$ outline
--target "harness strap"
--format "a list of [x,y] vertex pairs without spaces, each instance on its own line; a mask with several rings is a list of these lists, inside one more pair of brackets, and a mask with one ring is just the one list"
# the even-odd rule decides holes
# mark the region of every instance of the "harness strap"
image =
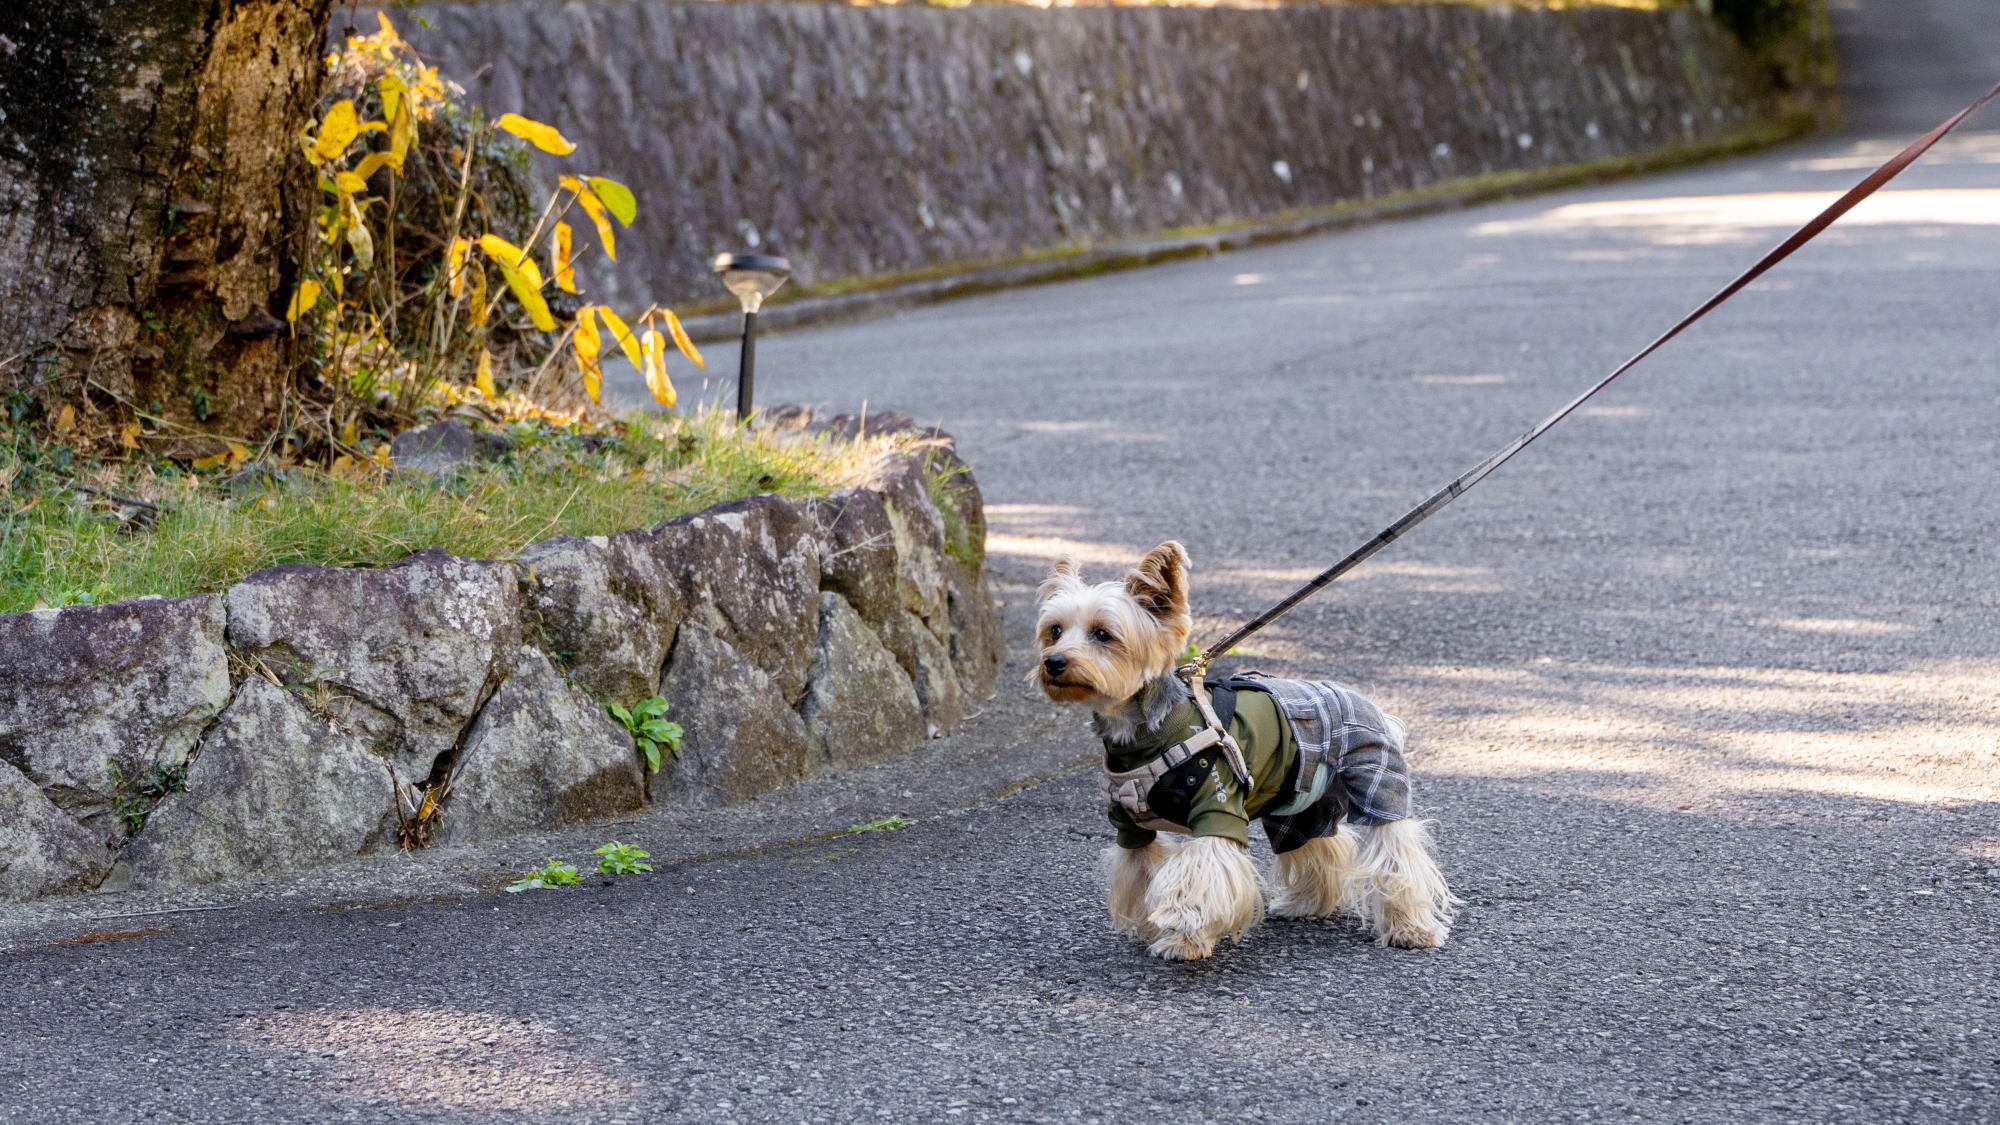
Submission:
[[1207,685],[1199,674],[1186,679],[1188,688],[1209,732],[1214,734],[1237,782],[1247,796],[1253,788],[1253,780],[1242,751],[1225,724],[1218,717],[1210,700]]
[[1102,779],[1103,789],[1108,802],[1130,810],[1140,828],[1174,827],[1153,810],[1148,800],[1149,793],[1159,779],[1197,754],[1221,743],[1222,738],[1214,728],[1205,728],[1186,739],[1168,747],[1164,752],[1133,770],[1116,772],[1104,768]]

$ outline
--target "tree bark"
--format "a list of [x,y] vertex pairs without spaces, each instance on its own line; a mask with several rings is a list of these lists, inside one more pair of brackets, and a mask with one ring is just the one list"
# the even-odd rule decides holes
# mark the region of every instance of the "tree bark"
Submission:
[[46,406],[59,399],[89,410],[139,411],[164,420],[169,430],[251,436],[271,424],[280,409],[290,347],[283,316],[315,201],[315,184],[300,154],[299,137],[311,121],[324,81],[325,32],[331,0],[94,0],[87,4],[25,0],[0,4],[0,392],[25,392]]

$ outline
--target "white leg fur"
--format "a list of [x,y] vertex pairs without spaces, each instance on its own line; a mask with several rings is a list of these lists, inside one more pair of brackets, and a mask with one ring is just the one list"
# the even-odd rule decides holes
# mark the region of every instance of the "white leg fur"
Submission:
[[1406,819],[1375,827],[1342,824],[1341,834],[1354,833],[1353,862],[1347,882],[1346,901],[1379,944],[1408,948],[1424,948],[1442,945],[1447,938],[1457,898],[1451,892],[1429,852],[1430,838],[1426,821]]
[[1196,960],[1209,957],[1218,941],[1227,936],[1240,942],[1242,935],[1262,918],[1265,906],[1257,872],[1244,847],[1222,837],[1197,837],[1182,845],[1156,872],[1144,896],[1145,921],[1156,931],[1149,947],[1153,955],[1172,960]]
[[1141,849],[1128,849],[1113,843],[1101,854],[1108,883],[1107,908],[1115,930],[1149,943],[1159,935],[1146,919],[1145,897],[1155,875],[1177,849],[1161,837]]
[[1354,868],[1355,834],[1350,828],[1332,836],[1316,838],[1297,848],[1277,856],[1274,871],[1275,888],[1270,908],[1272,916],[1288,918],[1324,918],[1335,914],[1354,912],[1348,896],[1359,883]]

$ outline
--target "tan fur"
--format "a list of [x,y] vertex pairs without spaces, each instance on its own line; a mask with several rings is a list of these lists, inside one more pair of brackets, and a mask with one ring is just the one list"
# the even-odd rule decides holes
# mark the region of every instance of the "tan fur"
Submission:
[[1290,918],[1324,918],[1353,911],[1349,904],[1350,887],[1357,883],[1359,876],[1354,867],[1355,838],[1352,830],[1344,830],[1336,835],[1313,839],[1299,847],[1276,857],[1273,880],[1276,885],[1270,908],[1272,916]]
[[1158,936],[1158,931],[1146,920],[1145,897],[1154,877],[1178,847],[1162,837],[1143,848],[1127,849],[1114,844],[1105,849],[1102,858],[1108,881],[1107,907],[1114,929],[1149,943]]
[[1221,837],[1195,837],[1179,848],[1159,869],[1145,895],[1146,921],[1158,932],[1149,945],[1151,954],[1169,960],[1196,960],[1208,957],[1223,937],[1240,942],[1245,933],[1263,919],[1263,894],[1256,869],[1243,846]]
[[[1149,683],[1173,672],[1191,630],[1187,554],[1178,542],[1168,541],[1151,550],[1121,581],[1087,585],[1075,559],[1058,560],[1039,587],[1038,660],[1028,676],[1051,700],[1084,703],[1099,714],[1099,732],[1113,741],[1130,740],[1144,715],[1140,694]],[[1457,903],[1430,854],[1426,823],[1407,819],[1379,827],[1343,824],[1337,835],[1311,841],[1277,858],[1272,914],[1309,919],[1351,914],[1382,944],[1413,948],[1438,946],[1446,940]],[[1142,849],[1108,848],[1104,860],[1108,881],[1107,908],[1115,929],[1146,941],[1154,956],[1191,961],[1209,956],[1222,938],[1240,939],[1266,911],[1260,877],[1245,848],[1227,839],[1203,836],[1175,846],[1160,839]],[[1061,657],[1060,674],[1048,672],[1050,657]]]
[[1186,573],[1190,563],[1185,550],[1177,541],[1166,541],[1150,551],[1126,577],[1124,585],[1127,592],[1141,608],[1158,620],[1165,629],[1185,635],[1191,627]]
[[1353,831],[1357,837],[1345,897],[1366,929],[1375,936],[1378,944],[1407,948],[1429,948],[1444,944],[1454,917],[1453,907],[1461,901],[1449,889],[1429,851],[1428,821],[1409,819],[1374,827],[1342,825],[1342,833]]
[[[1058,702],[1082,702],[1105,715],[1122,711],[1147,683],[1171,670],[1191,631],[1187,594],[1187,555],[1180,543],[1168,541],[1153,549],[1122,581],[1087,585],[1074,559],[1059,559],[1039,588],[1040,609],[1036,634],[1041,658],[1029,671],[1029,680]],[[1044,661],[1053,656],[1067,661],[1067,669],[1059,679],[1048,675]]]

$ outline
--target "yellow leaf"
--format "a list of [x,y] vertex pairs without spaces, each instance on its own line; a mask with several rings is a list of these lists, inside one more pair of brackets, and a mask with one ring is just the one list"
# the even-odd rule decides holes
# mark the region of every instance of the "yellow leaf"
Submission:
[[396,73],[383,74],[378,84],[384,108],[384,118],[388,121],[391,148],[385,159],[399,171],[403,168],[407,152],[414,135],[415,107],[407,85]]
[[407,85],[396,73],[385,73],[378,81],[378,89],[383,106],[383,115],[393,126],[397,118],[407,110],[406,97],[408,89]]
[[[351,455],[341,454],[334,461],[330,467],[330,472],[336,476],[343,475],[351,469],[355,461]],[[202,467],[199,462],[195,462],[197,468]]]
[[485,233],[478,242],[484,252],[505,270],[510,268],[520,270],[538,289],[544,282],[538,266],[524,250],[495,235]]
[[601,242],[609,259],[616,260],[614,229],[603,203],[589,186],[576,177],[566,175],[559,178],[560,186],[575,193],[577,201],[591,218],[599,234]]
[[599,358],[601,347],[601,338],[596,322],[594,306],[585,306],[578,311],[576,323],[571,342],[578,363],[586,393],[594,403],[600,401],[601,373]]
[[366,179],[356,171],[340,171],[335,173],[334,180],[340,192],[347,195],[358,195],[364,193],[367,189]]
[[392,449],[390,443],[379,443],[371,458],[374,463],[385,466],[392,464]]
[[483,267],[474,267],[474,289],[470,307],[470,321],[475,326],[483,326],[487,323],[489,302],[486,276]]
[[191,467],[197,470],[207,470],[221,466],[228,460],[228,456],[225,452],[196,459],[191,462]]
[[529,271],[502,263],[501,267],[504,279],[537,328],[545,332],[553,331],[555,327],[554,317],[546,301],[539,291],[539,278],[530,278]]
[[354,104],[351,100],[343,99],[331,106],[322,122],[310,154],[322,161],[332,159],[342,154],[362,130]]
[[227,462],[232,469],[238,467],[247,460],[247,450],[241,443],[229,442],[228,447]]
[[59,434],[67,434],[75,428],[76,413],[72,404],[65,404],[59,413],[54,423],[54,429]]
[[678,316],[671,310],[663,310],[668,328],[679,351],[698,367],[705,369],[705,361],[686,332]]
[[643,369],[644,363],[638,338],[633,333],[625,321],[607,306],[597,306],[598,312],[629,360],[635,368]]
[[493,374],[493,365],[491,353],[482,348],[479,359],[475,385],[486,400],[493,401],[498,397]]
[[576,146],[565,138],[553,127],[513,113],[502,114],[496,123],[498,127],[528,141],[544,151],[557,155],[566,155],[574,151]]
[[401,114],[392,124],[390,132],[391,141],[390,158],[396,170],[401,171],[415,135],[415,119],[406,100]]
[[448,250],[448,265],[447,269],[448,289],[451,296],[456,297],[461,294],[463,287],[465,261],[471,244],[461,236],[453,240]]
[[287,321],[296,322],[303,314],[316,306],[322,291],[320,283],[315,280],[309,279],[302,282],[295,291],[289,304],[287,314]]
[[631,190],[621,183],[602,176],[590,176],[587,181],[593,192],[619,221],[621,225],[629,226],[636,218],[636,201]]
[[358,419],[350,419],[342,428],[340,439],[343,444],[351,446],[355,445],[358,440]]
[[521,249],[495,235],[487,234],[480,238],[481,249],[500,267],[504,279],[537,328],[545,332],[555,330],[554,316],[539,291],[543,283],[539,268]]
[[577,293],[572,260],[572,229],[568,223],[559,221],[555,224],[552,248],[552,270],[558,287],[566,292]]
[[364,271],[372,266],[373,256],[373,240],[365,225],[357,222],[349,224],[346,233],[346,239],[353,254],[357,265]]
[[142,432],[140,423],[129,423],[121,428],[119,437],[121,446],[128,449],[138,449],[138,438]]
[[671,407],[676,404],[677,397],[675,389],[665,370],[665,338],[657,331],[649,328],[642,336],[641,347],[644,361],[642,368],[648,388],[660,404]]
[[351,174],[365,187],[368,180],[383,167],[388,166],[400,171],[402,162],[396,155],[388,152],[374,152],[363,158]]

